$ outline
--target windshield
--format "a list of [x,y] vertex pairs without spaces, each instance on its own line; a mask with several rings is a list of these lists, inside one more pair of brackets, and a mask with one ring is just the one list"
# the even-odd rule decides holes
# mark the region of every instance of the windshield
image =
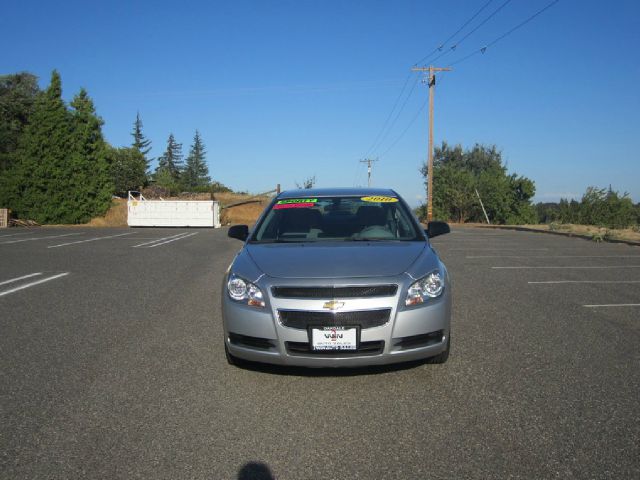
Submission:
[[352,197],[314,197],[277,200],[272,206],[270,210],[256,229],[251,241],[253,243],[289,242],[341,241],[405,241],[424,240],[403,203],[397,197],[387,196]]

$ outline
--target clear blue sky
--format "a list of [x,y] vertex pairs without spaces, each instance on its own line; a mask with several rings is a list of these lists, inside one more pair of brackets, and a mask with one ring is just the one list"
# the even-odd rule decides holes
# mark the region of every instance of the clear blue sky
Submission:
[[[368,151],[400,93],[411,66],[454,32],[482,6],[487,0],[359,1],[264,0],[195,1],[98,1],[30,2],[5,0],[0,19],[0,73],[33,72],[45,87],[54,68],[61,72],[66,100],[85,86],[105,121],[104,134],[113,145],[128,145],[135,112],[140,111],[147,137],[153,141],[153,157],[161,154],[171,131],[187,150],[197,128],[206,142],[211,176],[233,188],[255,192],[269,190],[279,183],[287,189],[315,174],[318,186],[349,186],[366,183],[365,167],[357,161],[367,154],[381,159],[374,167],[373,185],[394,187],[414,205],[425,195],[418,169],[426,157],[426,110],[422,111],[403,137],[396,141],[426,100],[427,88],[418,83],[394,126],[378,150]],[[579,197],[590,184],[629,192],[635,201],[640,201],[640,94],[640,61],[640,1],[562,0],[557,4],[486,51],[454,66],[454,72],[443,74],[436,90],[436,142],[497,144],[511,170],[535,180],[538,200],[551,201],[563,196]],[[513,0],[437,64],[443,67],[488,43],[548,4],[551,0]],[[474,28],[505,0],[494,0],[457,38]]]

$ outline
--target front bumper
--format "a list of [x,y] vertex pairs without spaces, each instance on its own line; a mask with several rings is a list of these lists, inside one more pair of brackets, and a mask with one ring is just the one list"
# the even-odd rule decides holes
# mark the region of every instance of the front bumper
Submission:
[[[311,352],[308,330],[286,327],[281,323],[278,311],[282,309],[293,309],[303,311],[322,312],[324,303],[329,299],[280,299],[269,296],[267,307],[259,309],[234,302],[223,290],[222,297],[222,307],[225,341],[229,354],[241,359],[270,364],[311,367],[353,367],[390,364],[424,359],[436,355],[446,350],[450,332],[451,306],[451,288],[447,283],[442,295],[426,304],[408,309],[402,308],[406,291],[399,281],[400,287],[394,297],[344,299],[344,312],[387,308],[391,310],[389,321],[383,325],[360,330],[360,350],[355,352],[339,352],[325,353]],[[269,291],[270,286],[262,291]]]

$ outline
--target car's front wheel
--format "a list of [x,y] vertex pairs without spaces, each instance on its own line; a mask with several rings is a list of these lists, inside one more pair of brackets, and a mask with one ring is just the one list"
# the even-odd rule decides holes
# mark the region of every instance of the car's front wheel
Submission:
[[435,356],[426,359],[425,363],[430,364],[444,364],[448,360],[450,352],[451,342],[451,333],[449,333],[447,341],[447,345],[445,350],[439,354]]
[[242,364],[242,360],[232,355],[229,351],[226,342],[224,345],[226,359],[228,364],[234,366],[239,366]]

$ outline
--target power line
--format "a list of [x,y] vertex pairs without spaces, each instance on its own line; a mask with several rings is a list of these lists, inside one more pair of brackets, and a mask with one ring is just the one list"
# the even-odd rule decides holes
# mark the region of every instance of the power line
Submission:
[[[366,152],[365,157],[367,157],[380,147],[393,128],[400,115],[417,84],[417,80],[413,85],[411,91],[405,99],[400,109],[395,116],[390,125],[389,123],[406,89],[411,75],[411,71],[405,80],[400,93],[395,101],[391,110],[384,122],[382,127],[375,138],[373,142]],[[493,0],[488,0],[468,19],[452,34],[429,54],[418,61],[415,65],[422,62],[435,53],[442,50],[445,45],[465,28],[493,2]],[[495,15],[496,11],[490,15]],[[512,0],[507,0],[507,3]]]
[[443,42],[431,52],[414,64],[416,65],[425,61],[431,56],[437,52],[442,51],[445,45],[447,45],[449,41],[453,38],[459,33],[480,14],[487,6],[493,2],[493,0],[489,0],[471,17],[459,28]]
[[513,0],[506,0],[495,10],[488,16],[479,24],[459,40],[447,50],[442,53],[432,60],[433,63],[442,57],[456,50],[457,47],[465,40],[474,33],[485,24],[507,5]]
[[508,4],[513,0],[507,0],[502,4],[498,8],[482,21],[482,22],[469,32],[461,39],[454,44],[451,48],[453,51],[461,43],[471,35],[474,33],[488,21],[492,18]]
[[561,0],[554,0],[548,4],[544,7],[533,14],[523,21],[501,35],[496,38],[492,41],[479,49],[474,51],[463,57],[449,64],[449,66],[456,65],[463,62],[472,57],[480,53],[484,54],[486,50],[505,38],[520,28],[525,25],[560,1]]
[[[396,139],[392,142],[384,152],[376,158],[382,158],[394,148],[404,136],[419,117],[422,112],[425,108],[428,101],[428,97],[427,97],[416,112],[412,118],[409,123]],[[441,87],[444,76],[440,76],[438,83],[440,87]]]
[[442,46],[444,46],[459,33],[470,23],[490,4],[491,4],[493,0],[490,0],[482,6],[474,15],[453,34],[444,42]]
[[[455,50],[461,43],[478,30],[499,12],[511,2],[511,0],[505,1],[446,51],[442,51],[445,45],[454,38],[486,9],[494,0],[489,0],[442,43],[431,52],[416,63],[421,63],[437,52],[441,52],[432,62]],[[418,76],[394,117],[397,107],[405,92],[411,76],[411,72],[404,81],[401,91],[396,100],[380,131],[367,151],[367,157],[381,147],[395,125],[417,85]],[[487,49],[511,34],[560,1],[554,0],[541,9],[488,44],[449,64],[451,66],[461,63],[480,53],[484,53]],[[379,157],[385,156],[403,137],[418,117],[426,105],[426,100],[411,120],[409,124]],[[389,122],[393,116],[393,121]]]
[[483,52],[484,47],[471,53],[459,59],[454,62],[448,64],[449,66],[453,66],[463,62],[479,53],[481,53],[482,50]]
[[407,85],[412,75],[410,71],[404,82],[402,89],[395,102],[381,129],[373,142],[366,152],[365,157],[367,157],[378,141],[383,133],[397,106],[398,106],[399,102],[403,95]]
[[535,13],[519,24],[514,27],[513,28],[494,40],[485,47],[488,48],[492,46],[499,41],[503,39],[515,31],[531,21],[536,17],[560,1],[558,0],[554,0],[540,10]]
[[382,154],[377,157],[382,158],[400,141],[415,122],[421,113],[424,109],[427,103],[428,97],[422,104],[409,123],[399,136],[396,138]]
[[357,164],[356,165],[356,169],[355,169],[353,185],[355,188],[358,184],[358,182],[361,165],[359,163]]
[[404,101],[392,121],[385,133],[380,139],[371,151],[371,153],[375,152],[384,142],[392,130],[405,107],[409,99],[412,95],[418,82],[419,78],[417,75],[416,78],[408,94],[405,98]]

